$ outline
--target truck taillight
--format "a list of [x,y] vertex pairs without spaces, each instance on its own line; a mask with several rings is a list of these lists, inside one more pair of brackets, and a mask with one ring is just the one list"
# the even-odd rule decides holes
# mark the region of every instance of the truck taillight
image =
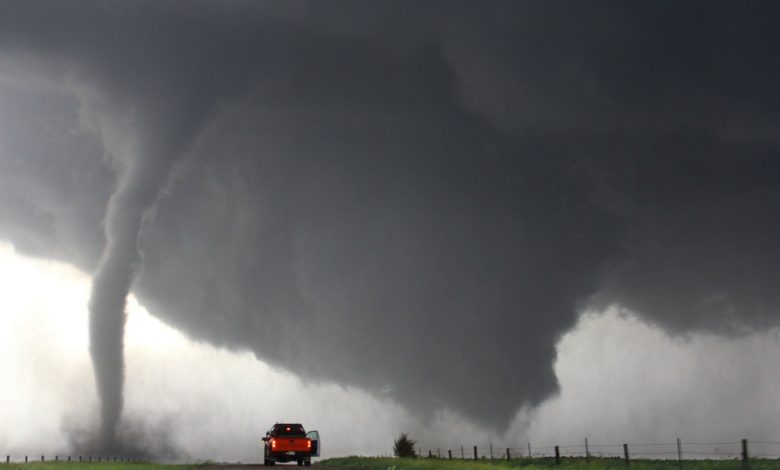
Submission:
[[272,448],[276,448],[276,443],[275,439],[271,439],[271,446]]
[[310,449],[312,447],[312,443],[310,439],[307,439],[307,447]]

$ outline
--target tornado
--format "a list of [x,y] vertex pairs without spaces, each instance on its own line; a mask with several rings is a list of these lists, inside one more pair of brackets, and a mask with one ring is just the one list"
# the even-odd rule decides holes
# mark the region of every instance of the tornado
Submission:
[[138,239],[144,217],[155,201],[170,164],[166,159],[139,158],[132,155],[125,155],[119,177],[118,187],[109,200],[104,224],[106,243],[100,262],[93,278],[89,307],[90,352],[100,405],[100,426],[97,444],[103,450],[122,448],[117,438],[117,429],[122,415],[124,375],[125,367],[123,352],[126,315],[126,300],[138,268],[140,258]]

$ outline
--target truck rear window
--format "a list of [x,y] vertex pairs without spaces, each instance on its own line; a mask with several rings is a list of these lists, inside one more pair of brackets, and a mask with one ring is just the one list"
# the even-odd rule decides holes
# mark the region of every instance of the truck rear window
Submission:
[[277,424],[272,428],[271,435],[274,437],[307,437],[304,428],[299,424]]

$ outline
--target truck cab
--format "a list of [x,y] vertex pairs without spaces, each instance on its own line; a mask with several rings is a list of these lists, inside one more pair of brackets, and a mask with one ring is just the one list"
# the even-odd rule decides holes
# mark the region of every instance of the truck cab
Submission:
[[300,423],[276,423],[266,434],[262,439],[264,443],[264,464],[268,466],[274,465],[278,462],[296,462],[300,466],[311,466],[311,457],[320,456],[320,440],[318,431],[306,432]]

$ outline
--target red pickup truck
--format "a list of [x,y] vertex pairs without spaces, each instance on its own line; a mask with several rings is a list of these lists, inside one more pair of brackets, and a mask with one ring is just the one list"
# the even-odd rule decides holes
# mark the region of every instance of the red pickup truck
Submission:
[[296,461],[299,466],[305,465],[310,466],[312,457],[320,456],[320,441],[318,431],[306,432],[301,424],[295,423],[276,423],[266,434],[262,439],[264,443],[264,465],[271,466],[278,462],[289,462]]

